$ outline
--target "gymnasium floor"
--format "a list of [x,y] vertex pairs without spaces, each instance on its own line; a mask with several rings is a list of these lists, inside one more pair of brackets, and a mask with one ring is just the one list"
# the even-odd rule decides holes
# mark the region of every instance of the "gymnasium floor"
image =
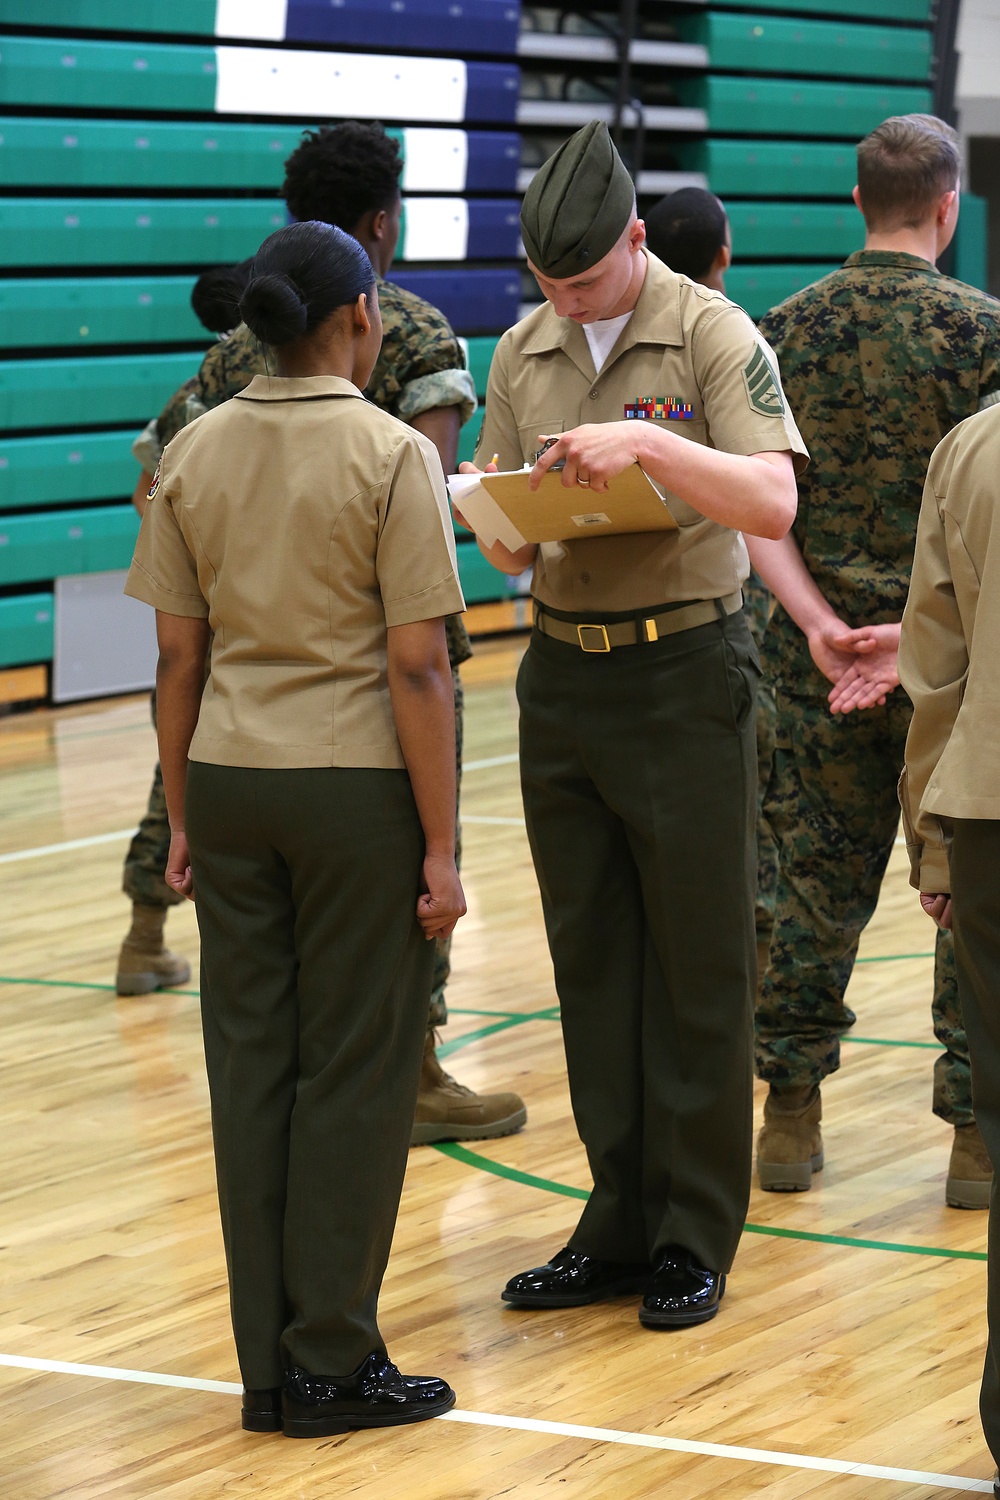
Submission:
[[[985,1336],[986,1214],[947,1210],[942,1196],[951,1132],[931,1114],[931,923],[919,913],[898,848],[850,990],[859,1019],[840,1073],[824,1089],[827,1167],[809,1195],[753,1194],[749,1222],[720,1317],[702,1328],[663,1334],[640,1329],[633,1299],[577,1310],[526,1314],[503,1308],[497,1296],[509,1274],[542,1261],[565,1242],[589,1180],[570,1114],[555,1001],[518,797],[513,683],[516,649],[484,650],[466,669],[465,878],[470,910],[456,940],[447,1049],[458,1077],[477,1086],[517,1087],[529,1105],[528,1129],[504,1141],[412,1151],[381,1316],[391,1355],[405,1371],[444,1374],[458,1389],[458,1409],[436,1423],[306,1443],[242,1433],[215,1197],[196,990],[122,1001],[113,994],[114,963],[128,913],[118,885],[127,832],[144,802],[155,751],[144,697],[0,720],[0,971],[3,1175],[0,1181],[0,1495],[5,1500],[213,1500],[232,1495],[304,1500],[341,1496],[402,1500],[587,1500],[762,1495],[778,1500],[928,1500],[992,1490],[976,1404]],[[192,908],[168,919],[170,945],[194,958],[198,942]]]

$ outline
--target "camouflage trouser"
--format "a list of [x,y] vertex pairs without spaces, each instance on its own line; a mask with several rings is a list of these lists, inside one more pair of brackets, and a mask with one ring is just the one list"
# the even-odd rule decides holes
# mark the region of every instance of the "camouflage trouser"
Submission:
[[[166,885],[164,876],[170,841],[170,831],[159,763],[157,763],[147,809],[126,855],[123,876],[123,890],[132,901],[144,905],[168,907],[186,899]],[[451,937],[436,940],[430,1011],[430,1025],[437,1028],[447,1022],[445,989],[450,973]],[[464,697],[459,671],[452,669],[456,723],[457,772],[460,783],[462,762]],[[461,861],[461,828],[456,809],[456,860]],[[154,691],[151,702],[154,727],[156,723],[156,700]]]
[[[779,874],[768,965],[758,999],[756,1018],[756,1064],[758,1075],[769,1082],[801,1085],[820,1081],[840,1066],[840,1037],[857,1019],[844,1002],[860,936],[875,908],[882,879],[899,826],[896,786],[911,712],[910,703],[898,689],[885,706],[834,717],[823,697],[794,697],[778,687],[775,752],[764,811],[778,846]],[[959,1003],[951,933],[938,932],[932,1010],[934,1034],[945,1049],[934,1067],[933,1112],[956,1127],[972,1121],[969,1054]]]
[[[123,873],[123,892],[136,904],[166,908],[184,901],[184,897],[167,886],[164,877],[170,842],[170,831],[160,767],[158,762],[155,768],[147,809],[131,842],[125,859]],[[152,722],[156,726],[156,691],[151,696]]]
[[[758,771],[757,814],[757,888],[755,916],[758,945],[767,945],[773,925],[777,880],[777,849],[771,829],[763,813],[763,804],[770,777],[774,748],[775,726],[775,705],[773,689],[765,678],[757,685],[756,728]],[[752,571],[743,588],[745,612],[757,647],[761,650],[770,612],[771,593]]]

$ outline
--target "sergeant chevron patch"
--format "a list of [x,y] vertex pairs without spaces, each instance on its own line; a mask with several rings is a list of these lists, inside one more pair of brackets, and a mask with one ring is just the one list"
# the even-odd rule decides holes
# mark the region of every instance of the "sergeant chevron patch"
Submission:
[[750,407],[763,416],[783,416],[786,409],[776,373],[763,349],[757,344],[742,373]]

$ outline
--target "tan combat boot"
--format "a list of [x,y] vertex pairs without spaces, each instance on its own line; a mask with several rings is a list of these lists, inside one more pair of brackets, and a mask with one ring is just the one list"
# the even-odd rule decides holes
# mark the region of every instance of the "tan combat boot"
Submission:
[[967,1209],[988,1209],[993,1175],[992,1166],[978,1127],[973,1123],[955,1128],[946,1184],[946,1202],[948,1206]]
[[488,1139],[514,1133],[526,1123],[527,1114],[522,1099],[512,1092],[480,1096],[456,1081],[442,1069],[435,1051],[435,1033],[430,1029],[426,1036],[415,1116],[410,1141],[411,1146],[441,1142]]
[[812,1175],[823,1168],[823,1148],[820,1127],[822,1110],[819,1085],[779,1088],[772,1085],[764,1105],[764,1123],[759,1135],[757,1161],[760,1186],[769,1191],[807,1191],[811,1186]]
[[166,908],[134,903],[131,926],[120,951],[116,980],[116,992],[122,996],[135,996],[149,993],[161,988],[183,985],[190,979],[190,965],[183,959],[164,948],[163,932],[166,916]]

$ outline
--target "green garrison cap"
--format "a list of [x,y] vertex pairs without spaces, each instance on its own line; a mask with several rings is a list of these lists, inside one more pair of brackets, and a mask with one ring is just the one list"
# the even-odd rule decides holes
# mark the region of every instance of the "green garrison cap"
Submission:
[[629,223],[635,200],[634,184],[611,139],[606,124],[594,120],[569,138],[539,170],[526,191],[521,210],[522,237],[529,260],[544,276],[564,280],[590,269],[613,248]]

